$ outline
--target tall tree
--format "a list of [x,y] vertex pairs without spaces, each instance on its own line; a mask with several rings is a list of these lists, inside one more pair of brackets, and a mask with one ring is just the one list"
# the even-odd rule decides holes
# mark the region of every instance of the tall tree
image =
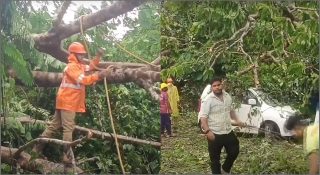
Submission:
[[[105,2],[93,13],[89,8],[83,7],[77,9],[75,21],[65,24],[62,19],[71,2],[40,2],[40,10],[35,10],[31,1],[10,1],[10,5],[0,6],[11,10],[13,27],[6,33],[0,33],[6,40],[2,40],[5,55],[1,61],[6,64],[2,68],[4,74],[9,73],[10,76],[15,78],[20,85],[25,85],[41,87],[58,87],[62,76],[61,72],[66,63],[67,53],[65,49],[67,45],[74,41],[83,41],[83,37],[80,33],[81,26],[89,43],[89,53],[95,53],[100,46],[107,48],[107,53],[99,67],[103,68],[113,64],[116,68],[112,74],[107,77],[107,82],[118,86],[112,86],[110,92],[113,99],[111,106],[116,109],[114,113],[118,122],[118,133],[125,135],[147,139],[158,140],[157,131],[159,127],[158,120],[158,98],[157,88],[152,87],[160,80],[160,66],[158,61],[152,65],[141,62],[125,52],[120,45],[125,46],[126,50],[148,61],[159,60],[159,39],[160,35],[158,22],[159,14],[155,16],[157,4],[147,3],[143,1],[133,1]],[[157,173],[159,169],[159,150],[145,146],[137,146],[123,142],[122,149],[124,159],[128,159],[126,170],[135,173]],[[105,148],[105,144],[112,144],[112,137],[106,139],[103,135],[102,140],[85,143],[75,150],[75,154],[81,158],[96,156],[97,153],[104,154],[94,166],[100,170],[93,172],[119,173],[113,148]],[[79,119],[84,126],[90,128],[98,128],[106,132],[110,132],[109,127],[110,123],[101,117],[108,112],[101,105],[106,103],[104,95],[96,94],[104,91],[101,86],[96,86],[93,90],[89,89],[89,98],[95,98],[88,100],[88,115],[92,116],[92,119]],[[28,110],[35,112],[40,112],[39,118],[49,117],[50,113],[35,106],[34,103],[40,103],[47,108],[54,108],[54,90],[42,89],[35,93],[31,91],[26,91],[26,98],[17,103],[12,105],[10,110],[18,109],[28,104]],[[5,133],[13,131],[21,132],[21,137],[14,135],[16,139],[8,142],[17,146],[21,146],[21,140],[28,141],[32,138],[23,126],[10,118],[7,122],[9,130]],[[29,155],[24,152],[19,157],[18,165],[23,169],[34,172],[49,172],[53,169],[38,170],[32,163],[33,155]],[[119,23],[115,19],[119,16],[123,17],[123,23],[132,30],[125,35],[123,40],[117,40],[112,37],[112,32]],[[1,147],[5,162],[14,165],[18,162],[12,161],[12,155],[5,153],[14,152],[18,150]],[[42,164],[46,167],[56,166],[58,172],[62,171],[61,165],[36,159],[37,164]],[[17,102],[15,90],[9,89],[6,96]],[[57,8],[55,18],[53,18],[47,7],[52,5]],[[126,12],[135,11],[140,15],[137,19],[131,19]],[[46,92],[50,92],[46,98],[51,101],[49,103],[44,99],[39,99]],[[10,53],[10,45],[19,55]],[[16,65],[17,57],[21,59],[23,64]],[[32,104],[27,100],[36,99]],[[142,122],[147,116],[149,120]],[[148,24],[151,32],[147,31]],[[147,15],[154,15],[154,19]],[[10,15],[5,14],[8,20]],[[10,27],[10,23],[5,27]],[[6,80],[6,84],[10,82]]]
[[319,43],[318,6],[317,2],[220,2],[216,1],[178,2],[167,2],[163,6],[161,14],[161,49],[171,49],[173,55],[162,60],[162,77],[172,76],[176,77],[181,86],[186,87],[186,93],[192,93],[197,100],[198,86],[209,82],[213,75],[225,76],[228,81],[228,86],[234,95],[240,96],[244,90],[250,87],[260,87],[264,89],[281,102],[294,104],[301,109],[307,105],[309,97],[319,89],[319,71],[318,67]]

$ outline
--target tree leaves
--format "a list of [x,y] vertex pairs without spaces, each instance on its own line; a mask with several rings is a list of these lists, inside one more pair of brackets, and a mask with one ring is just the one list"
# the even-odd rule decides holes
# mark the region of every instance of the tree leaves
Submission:
[[4,64],[8,66],[13,68],[17,74],[18,78],[24,83],[29,86],[31,86],[33,83],[33,78],[29,69],[27,63],[24,59],[21,52],[16,48],[14,44],[5,40],[1,40],[0,42],[1,46],[3,49],[5,56]]
[[[176,2],[165,3],[161,19],[161,45],[163,50],[171,49],[173,53],[170,58],[165,58],[162,63],[162,80],[169,76],[174,76],[181,88],[187,88],[196,87],[200,84],[206,84],[215,75],[225,76],[228,81],[228,89],[237,96],[241,94],[245,89],[254,86],[253,72],[251,70],[237,77],[237,72],[243,71],[252,64],[249,58],[258,60],[258,75],[262,87],[280,101],[300,108],[302,101],[313,93],[309,88],[318,89],[318,85],[313,85],[310,77],[312,73],[319,73],[319,70],[309,68],[318,65],[318,52],[319,37],[317,17],[313,16],[308,10],[291,10],[291,14],[284,14],[285,8],[294,8],[285,3],[269,2],[242,3],[232,2],[201,1],[192,3]],[[244,25],[254,22],[249,18],[249,14],[257,14],[254,20],[255,24],[250,29],[242,38]],[[316,8],[316,3],[299,3],[301,9],[309,7]],[[196,97],[188,95],[191,99],[197,99],[201,89],[195,88]],[[192,41],[198,41],[206,44],[200,45]],[[209,67],[215,58],[215,66]],[[170,38],[180,38],[175,40]],[[295,83],[299,82],[298,87]],[[230,39],[234,36],[234,40]]]

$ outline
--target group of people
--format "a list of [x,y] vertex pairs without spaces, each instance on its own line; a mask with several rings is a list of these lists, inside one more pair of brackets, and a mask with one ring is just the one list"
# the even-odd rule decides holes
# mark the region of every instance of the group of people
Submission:
[[161,128],[161,137],[172,137],[176,135],[172,132],[172,122],[171,118],[172,116],[175,120],[176,119],[180,116],[178,106],[178,102],[180,101],[179,94],[177,88],[173,83],[173,82],[172,78],[167,78],[166,83],[162,83],[160,86],[161,91],[160,100],[160,108],[161,124],[160,122]]
[[[246,124],[239,120],[232,106],[232,98],[223,88],[223,82],[221,78],[216,77],[212,79],[211,87],[211,91],[201,103],[201,107],[199,113],[199,117],[200,125],[204,134],[206,135],[208,143],[208,149],[211,162],[211,169],[213,174],[230,173],[231,168],[239,153],[239,141],[232,130],[232,125],[236,125],[244,128]],[[72,142],[72,133],[75,126],[75,118],[76,112],[85,112],[85,86],[92,84],[104,78],[112,72],[112,65],[106,69],[86,76],[85,72],[93,70],[99,64],[101,53],[87,65],[83,62],[87,54],[84,46],[81,43],[75,42],[68,47],[69,54],[68,58],[69,62],[66,67],[63,74],[63,78],[56,97],[56,108],[53,120],[40,137],[51,138],[61,127],[63,130],[63,140]],[[319,173],[319,117],[317,117],[317,122],[313,125],[307,126],[302,123],[298,117],[290,117],[287,121],[286,128],[292,131],[294,136],[298,138],[303,138],[305,152],[309,159],[309,164],[310,174],[314,174]],[[180,100],[177,88],[173,83],[172,78],[168,78],[165,83],[160,84],[161,94],[160,99],[161,136],[173,137],[171,117],[175,118],[179,117],[179,111],[178,104]],[[69,148],[64,147],[63,161],[67,164],[71,164],[71,158],[66,153]],[[221,151],[224,146],[227,154],[225,161],[221,166],[220,159]],[[32,149],[38,153],[42,153],[45,144],[38,144]]]
[[[229,174],[233,165],[239,153],[239,141],[232,129],[232,125],[242,127],[246,127],[246,124],[242,122],[236,114],[231,97],[224,89],[223,84],[223,79],[219,77],[214,77],[210,86],[206,87],[206,94],[202,94],[202,100],[199,106],[199,117],[198,115],[199,124],[208,141],[208,146],[209,156],[211,161],[210,166],[213,174]],[[307,126],[303,123],[301,121],[299,117],[295,116],[288,118],[286,125],[286,129],[291,130],[294,137],[303,139],[304,150],[309,160],[309,174],[315,174],[319,173],[319,126],[318,117],[319,113],[318,110],[314,125]],[[166,128],[168,136],[172,136],[170,115],[178,115],[177,101],[179,101],[179,97],[177,94],[177,89],[172,83],[172,79],[168,78],[166,83],[161,83],[161,99],[160,104],[161,126],[161,134],[163,135]],[[225,160],[222,166],[220,160],[221,152],[224,147],[227,155]]]

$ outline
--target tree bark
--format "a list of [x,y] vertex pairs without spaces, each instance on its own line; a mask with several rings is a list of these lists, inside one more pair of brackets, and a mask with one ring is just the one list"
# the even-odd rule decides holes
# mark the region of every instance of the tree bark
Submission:
[[[153,61],[157,66],[151,66],[147,64],[136,63],[104,62],[100,63],[98,67],[103,68],[113,64],[116,68],[109,76],[105,77],[109,83],[122,83],[133,82],[150,93],[153,99],[159,100],[159,95],[152,87],[155,82],[160,82],[160,73],[161,69],[160,64],[161,55]],[[53,26],[48,32],[31,36],[35,42],[35,48],[39,51],[48,54],[61,61],[67,63],[68,52],[63,47],[62,41],[71,36],[80,32],[80,18],[68,24],[64,24],[59,22],[64,12],[68,8],[68,3],[64,3],[56,20]],[[82,29],[86,30],[125,13],[132,10],[146,1],[140,0],[132,0],[130,1],[119,1],[96,12],[91,14],[82,16]],[[34,71],[32,73],[34,77],[35,84],[40,87],[59,87],[62,77],[62,73],[57,73]],[[14,72],[10,71],[11,76],[15,76]],[[167,54],[167,50],[162,54]],[[86,60],[87,64],[90,60]]]
[[[65,49],[63,49],[61,45],[61,41],[75,34],[80,33],[80,23],[79,19],[69,24],[61,24],[53,27],[52,29],[45,33],[33,35],[33,38],[35,42],[35,48],[41,52],[46,53],[65,63],[67,62],[67,56],[68,54]],[[102,23],[125,13],[132,10],[142,4],[145,1],[137,0],[131,0],[129,1],[119,1],[105,8],[98,11],[98,12],[83,16],[82,24],[83,30],[96,26]]]
[[[75,132],[79,132],[84,134],[85,136],[89,131],[93,134],[92,135],[93,138],[97,138],[109,140],[114,140],[114,135],[106,132],[100,132],[102,131],[95,130],[88,128],[81,127],[76,125],[75,129]],[[121,135],[117,135],[119,142],[121,142],[133,144],[145,144],[150,145],[157,148],[161,147],[161,143],[153,141],[144,140]],[[17,118],[22,124],[25,123],[31,123],[48,124],[49,122],[38,120],[33,119],[28,116],[25,116]]]
[[[144,71],[143,68],[139,68],[141,69],[115,69],[110,75],[106,77],[108,83],[126,83],[133,82],[137,84],[141,87],[144,87],[141,82],[147,81],[156,82],[160,81],[160,72],[148,71]],[[38,87],[59,87],[62,80],[63,75],[62,73],[48,72],[36,71],[32,71],[35,83]],[[13,70],[9,70],[9,75],[14,78],[16,78],[16,74]],[[101,79],[98,83],[102,83]]]
[[[11,165],[15,165],[18,163],[22,169],[36,173],[43,173],[41,174],[50,173],[65,174],[65,169],[64,164],[59,163],[55,163],[44,159],[31,159],[30,155],[24,152],[21,153],[17,159],[14,159],[13,156],[18,149],[14,148],[10,148],[2,146],[1,147],[1,162],[4,163]],[[76,167],[77,174],[78,173],[83,173],[83,170],[78,167]],[[73,173],[73,169],[72,168],[66,172]]]

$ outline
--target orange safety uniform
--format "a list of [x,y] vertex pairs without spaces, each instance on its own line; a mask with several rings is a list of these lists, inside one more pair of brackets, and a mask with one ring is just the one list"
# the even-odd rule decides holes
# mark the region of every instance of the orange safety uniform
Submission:
[[[98,65],[100,60],[100,56],[98,56],[87,65],[81,64],[76,57],[75,53],[81,54],[85,54],[86,50],[82,44],[77,42],[73,42],[68,48],[69,54],[68,60],[69,62],[64,70],[63,75],[62,81],[57,94],[56,101],[56,108],[54,117],[50,124],[46,129],[41,135],[41,137],[52,138],[54,134],[58,132],[60,128],[63,128],[63,140],[66,141],[73,142],[72,133],[75,127],[75,118],[76,112],[85,112],[85,86],[95,83],[99,78],[97,73],[85,77],[85,71],[89,71],[94,69],[94,67]],[[65,145],[64,148],[63,158],[63,162],[68,164],[72,162],[72,160],[68,154],[67,155],[68,146]],[[45,145],[42,143],[36,145],[33,149],[36,153],[37,152],[41,153]]]
[[89,65],[85,65],[80,63],[77,59],[75,55],[71,53],[68,58],[69,62],[64,70],[63,75],[62,81],[57,94],[56,101],[56,109],[60,109],[65,110],[76,112],[85,112],[86,108],[85,107],[85,85],[90,85],[94,83],[99,80],[97,73],[91,75],[85,76],[85,71],[89,71],[94,70],[94,64],[96,67],[99,63],[100,58],[99,57],[91,61]]

